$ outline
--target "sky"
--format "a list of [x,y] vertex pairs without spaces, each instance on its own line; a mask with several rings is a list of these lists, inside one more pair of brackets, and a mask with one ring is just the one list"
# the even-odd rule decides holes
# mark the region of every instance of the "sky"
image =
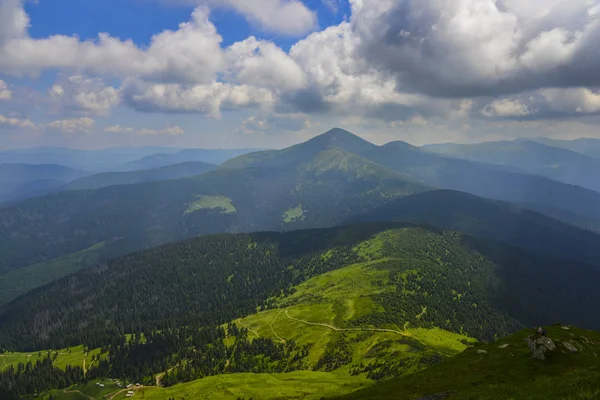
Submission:
[[347,129],[378,145],[399,139],[416,145],[445,142],[466,143],[542,136],[556,138],[600,137],[600,0],[108,0],[0,0],[0,148],[59,146],[88,149],[128,146],[164,146],[218,148],[281,148],[310,138],[337,126]]

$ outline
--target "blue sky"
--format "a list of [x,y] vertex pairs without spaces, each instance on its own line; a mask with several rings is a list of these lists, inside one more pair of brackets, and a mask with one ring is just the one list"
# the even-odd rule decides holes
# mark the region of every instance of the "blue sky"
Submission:
[[600,51],[595,44],[600,37],[597,6],[586,0],[508,0],[501,6],[490,0],[463,0],[454,3],[435,0],[221,0],[0,0],[0,147],[61,146],[96,148],[119,146],[167,145],[197,147],[282,147],[305,140],[338,125],[377,143],[400,139],[415,144],[439,142],[471,142],[537,136],[564,138],[599,137],[600,93]]

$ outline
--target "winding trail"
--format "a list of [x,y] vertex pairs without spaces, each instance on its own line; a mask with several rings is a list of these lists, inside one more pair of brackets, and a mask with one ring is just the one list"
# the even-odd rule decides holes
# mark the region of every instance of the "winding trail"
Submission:
[[285,315],[290,319],[307,325],[316,326],[321,326],[336,331],[347,331],[362,332],[366,331],[371,332],[383,332],[394,333],[405,337],[412,336],[408,333],[392,329],[378,328],[338,328],[330,324],[324,323],[319,323],[311,322],[293,317],[289,315],[288,310],[285,310]]
[[[281,310],[275,317],[271,322],[270,325],[269,325],[272,332],[281,342],[281,343],[285,343],[286,341],[276,333],[273,327],[273,324],[278,317],[283,313],[283,310]],[[287,315],[287,310],[286,313]]]

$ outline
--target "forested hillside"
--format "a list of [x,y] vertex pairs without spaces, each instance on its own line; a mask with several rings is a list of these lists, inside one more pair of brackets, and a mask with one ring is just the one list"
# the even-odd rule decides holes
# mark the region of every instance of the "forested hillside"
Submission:
[[[600,297],[594,289],[600,277],[599,269],[449,232],[395,223],[384,223],[306,231],[207,236],[180,242],[123,257],[96,268],[84,270],[35,291],[7,305],[0,315],[0,349],[39,352],[37,362],[20,370],[9,366],[0,376],[0,391],[15,398],[15,388],[31,394],[107,376],[150,385],[170,386],[208,376],[249,372],[265,374],[305,371],[333,372],[341,380],[360,375],[365,385],[374,380],[413,374],[456,354],[472,344],[472,337],[489,340],[528,327],[559,320],[598,329],[595,311],[600,304]],[[47,349],[69,348],[81,344],[91,350],[84,378],[80,369],[68,369],[44,360]]]
[[23,350],[65,347],[82,343],[92,348],[111,341],[111,337],[135,331],[149,332],[194,321],[203,325],[216,325],[252,313],[270,298],[293,293],[292,287],[314,276],[360,262],[381,260],[375,268],[389,271],[389,289],[373,296],[373,300],[384,308],[385,312],[366,315],[356,322],[370,325],[393,324],[401,327],[406,321],[415,326],[438,327],[483,338],[510,332],[521,326],[559,319],[589,327],[599,327],[593,311],[600,301],[593,288],[600,277],[599,269],[507,247],[491,242],[483,242],[456,234],[395,226],[396,230],[386,234],[390,224],[375,224],[325,230],[292,232],[280,234],[223,235],[198,238],[134,254],[109,262],[106,266],[82,271],[39,290],[10,304],[0,318],[0,347]]
[[[287,230],[300,228],[332,226],[357,213],[363,212],[392,199],[424,191],[426,187],[406,180],[375,164],[339,150],[318,152],[311,162],[290,168],[276,168],[220,169],[192,178],[104,188],[96,190],[62,192],[25,201],[0,210],[0,273],[53,259],[89,248],[101,242],[107,242],[103,253],[112,256],[163,243],[210,233],[264,230]],[[45,246],[38,246],[40,240],[44,240]]]

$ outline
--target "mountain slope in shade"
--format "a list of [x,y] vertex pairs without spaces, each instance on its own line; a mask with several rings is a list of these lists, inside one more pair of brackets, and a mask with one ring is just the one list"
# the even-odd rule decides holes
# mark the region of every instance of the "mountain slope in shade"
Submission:
[[[588,189],[559,182],[547,178],[506,170],[506,166],[492,166],[488,164],[456,159],[426,152],[402,142],[394,142],[375,148],[361,155],[392,170],[403,173],[414,180],[433,187],[462,191],[480,196],[529,206],[542,213],[548,209],[558,210],[581,217],[600,220],[600,193]],[[554,212],[552,216],[560,216],[560,213]]]
[[473,236],[505,242],[511,245],[545,253],[560,258],[567,258],[595,265],[600,265],[600,236],[592,232],[574,227],[521,207],[497,201],[485,199],[462,192],[446,190],[438,190],[414,195],[392,201],[374,210],[350,219],[350,223],[377,221],[398,221],[432,225],[440,228],[461,231]]
[[600,191],[600,159],[586,156],[576,152],[531,141],[507,142],[509,141],[465,145],[453,144],[446,144],[423,146],[426,150],[445,155],[468,160],[515,167],[530,174],[543,176],[555,180],[587,188],[596,191]]
[[188,163],[176,164],[150,170],[146,170],[126,172],[109,172],[88,176],[74,181],[61,188],[61,190],[75,190],[96,189],[109,186],[141,183],[154,181],[184,178],[201,174],[215,169],[217,165],[200,162],[186,162]]

